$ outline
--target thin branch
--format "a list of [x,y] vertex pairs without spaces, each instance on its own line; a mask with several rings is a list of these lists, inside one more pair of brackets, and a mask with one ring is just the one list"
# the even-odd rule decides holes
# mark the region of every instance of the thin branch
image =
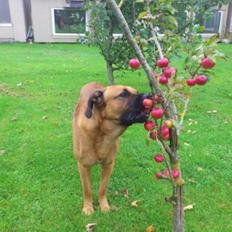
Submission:
[[[149,26],[151,30],[152,38],[154,41],[156,46],[159,53],[160,58],[163,58],[164,57],[161,46],[158,40],[154,26],[151,21],[149,24]],[[150,1],[148,0],[146,0],[147,10],[148,18],[151,18],[152,16],[150,6]]]
[[190,97],[188,97],[185,102],[184,109],[180,116],[180,121],[177,128],[177,133],[179,136],[180,130],[181,129],[183,124],[184,118],[188,109],[188,105],[190,100]]
[[[166,165],[166,166],[169,173],[170,178],[172,182],[173,187],[175,187],[175,182],[172,175],[172,169],[169,163],[166,158],[166,156],[164,160]],[[163,155],[165,156],[165,153],[167,153],[166,146],[164,146],[164,143],[160,141],[157,137],[157,142],[161,148],[162,150]]]
[[121,0],[119,4],[118,5],[119,8],[121,8],[124,3],[124,0]]

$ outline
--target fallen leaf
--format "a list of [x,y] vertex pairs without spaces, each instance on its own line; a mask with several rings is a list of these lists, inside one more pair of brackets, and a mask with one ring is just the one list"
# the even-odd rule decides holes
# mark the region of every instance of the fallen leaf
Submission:
[[190,144],[185,142],[184,143],[185,146],[190,146]]
[[186,206],[185,205],[184,210],[192,210],[193,209],[195,204],[191,204]]
[[197,171],[201,172],[201,171],[205,170],[201,167],[197,167]]
[[155,229],[153,225],[149,225],[146,229],[146,232],[155,232]]
[[193,184],[197,183],[197,181],[191,178],[187,180],[191,183],[195,183]]
[[128,189],[125,189],[123,195],[124,193],[124,197],[127,198],[129,197],[129,193]]
[[48,116],[46,115],[41,118],[44,120],[48,119]]
[[93,232],[97,224],[95,223],[90,223],[86,225],[86,232]]
[[6,152],[5,150],[0,150],[0,156],[4,155]]
[[138,200],[134,200],[136,201],[131,202],[131,206],[137,208],[138,206],[139,201]]
[[17,116],[13,116],[11,119],[11,121],[16,121],[17,120]]

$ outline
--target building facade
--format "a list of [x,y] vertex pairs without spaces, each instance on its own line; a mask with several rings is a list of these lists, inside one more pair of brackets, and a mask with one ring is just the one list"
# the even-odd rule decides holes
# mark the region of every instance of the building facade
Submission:
[[0,41],[25,41],[26,30],[24,13],[24,9],[23,0],[0,0]]
[[[85,34],[88,30],[89,12],[85,12],[83,9],[83,0],[0,0],[0,41],[19,41],[24,42],[28,40],[33,40],[36,42],[76,42],[77,38]],[[229,5],[224,6],[219,10],[215,9],[204,22],[205,28],[204,37],[210,37],[214,34],[219,33],[222,39],[225,35],[232,40],[232,0]]]

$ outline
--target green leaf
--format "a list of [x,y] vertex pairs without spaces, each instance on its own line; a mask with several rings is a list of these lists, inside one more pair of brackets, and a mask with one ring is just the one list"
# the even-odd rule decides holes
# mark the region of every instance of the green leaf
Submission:
[[139,14],[137,19],[141,19],[145,17],[146,15],[147,17],[147,13],[148,12],[144,11],[140,13]]

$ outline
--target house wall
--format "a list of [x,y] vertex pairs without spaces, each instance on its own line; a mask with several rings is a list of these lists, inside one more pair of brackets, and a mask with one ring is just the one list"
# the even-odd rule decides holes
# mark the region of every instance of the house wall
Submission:
[[26,35],[25,22],[23,4],[23,0],[7,0],[9,1],[9,5],[10,13],[11,23],[4,24],[0,24],[0,41],[17,41],[24,42],[26,39]]
[[31,0],[32,20],[33,27],[34,33],[34,41],[37,42],[76,42],[78,35],[72,34],[65,34],[59,35],[54,33],[53,30],[53,26],[52,9],[57,8],[62,8],[67,6],[66,1],[64,0],[35,0]]
[[222,23],[222,29],[220,35],[222,39],[225,38],[231,39],[229,40],[232,41],[232,1],[227,5],[224,6],[220,9],[223,11],[223,15],[221,25]]

